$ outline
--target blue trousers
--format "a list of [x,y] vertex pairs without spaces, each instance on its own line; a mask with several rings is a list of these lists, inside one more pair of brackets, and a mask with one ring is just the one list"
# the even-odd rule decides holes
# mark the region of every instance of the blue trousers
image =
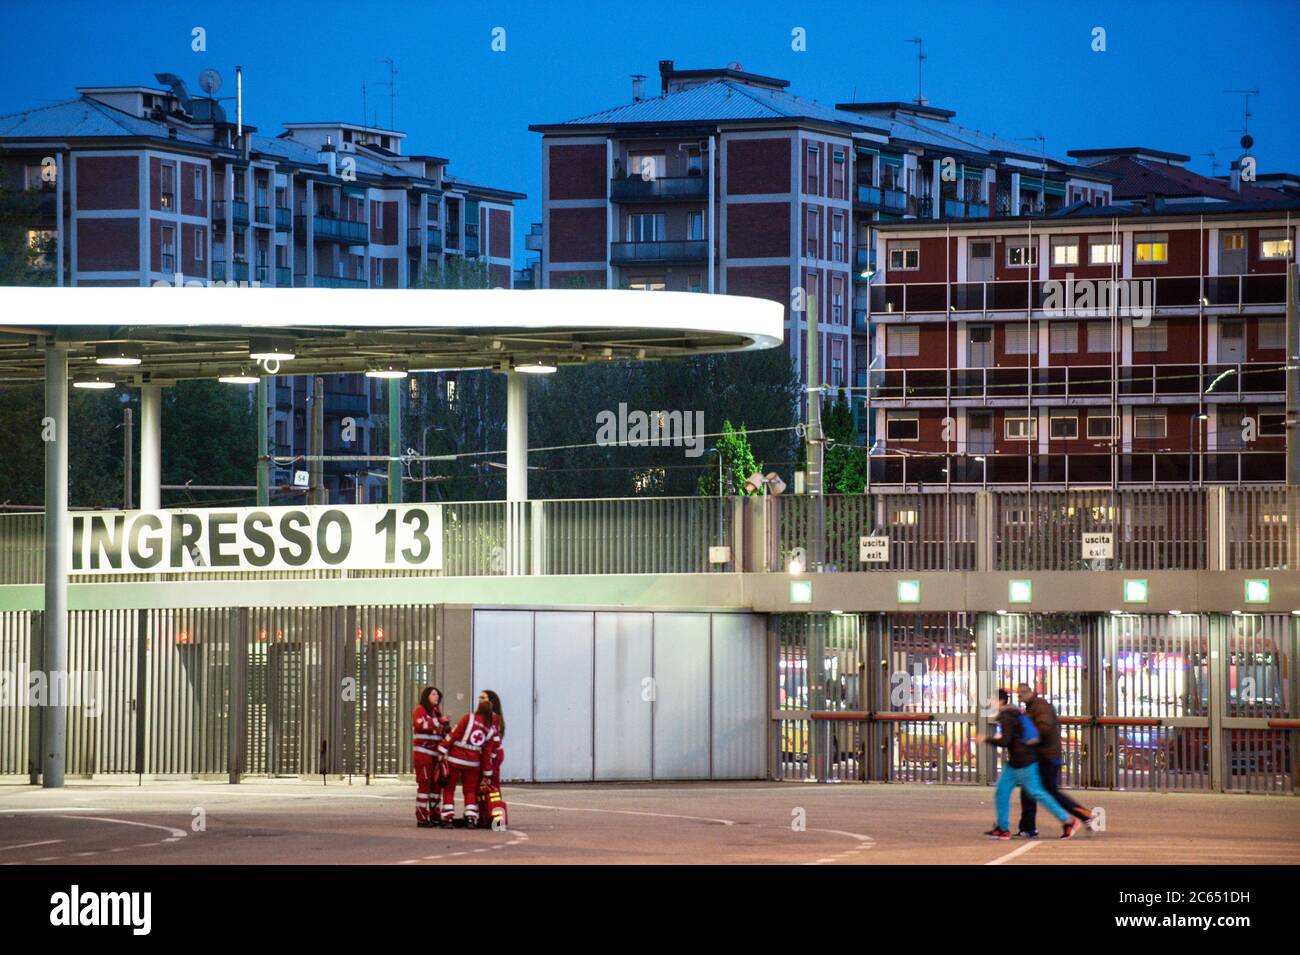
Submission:
[[996,784],[995,797],[997,827],[1004,830],[1009,829],[1010,800],[1012,791],[1016,786],[1020,786],[1041,806],[1046,809],[1061,822],[1066,822],[1070,817],[1060,804],[1046,791],[1042,785],[1036,763],[1017,768],[1004,763]]

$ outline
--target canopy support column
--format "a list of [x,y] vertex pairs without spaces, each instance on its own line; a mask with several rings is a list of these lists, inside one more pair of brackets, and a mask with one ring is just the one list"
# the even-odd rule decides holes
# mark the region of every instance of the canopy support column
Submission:
[[161,491],[161,460],[162,388],[157,385],[143,385],[141,389],[139,502],[140,510],[160,510]]
[[42,733],[42,784],[44,788],[61,788],[64,784],[66,739],[68,643],[67,597],[67,570],[69,566],[70,532],[68,513],[68,411],[67,350],[61,343],[53,343],[45,351],[45,419],[43,426],[45,441],[45,557],[44,600],[42,620],[43,665],[49,697],[41,711]]

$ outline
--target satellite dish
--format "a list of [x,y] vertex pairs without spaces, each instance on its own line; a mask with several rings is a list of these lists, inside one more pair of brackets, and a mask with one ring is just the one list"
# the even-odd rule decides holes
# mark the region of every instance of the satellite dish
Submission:
[[199,87],[209,96],[214,96],[220,89],[222,85],[222,79],[218,71],[209,68],[202,71],[199,76],[198,81]]

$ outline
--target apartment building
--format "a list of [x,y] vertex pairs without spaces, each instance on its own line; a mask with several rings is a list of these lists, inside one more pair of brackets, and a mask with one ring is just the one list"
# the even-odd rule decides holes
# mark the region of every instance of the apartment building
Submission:
[[868,311],[875,365],[855,378],[878,444],[872,458],[872,483],[883,486],[1138,486],[1283,482],[1286,450],[1287,270],[1293,266],[1300,200],[1246,183],[1226,184],[1185,169],[1186,156],[1146,148],[1071,152],[1111,172],[1115,199],[1102,207],[1079,201],[1057,212],[1007,220],[880,223],[874,251],[882,269],[869,287]]
[[[0,176],[11,202],[23,204],[28,243],[50,250],[44,258],[56,284],[106,286],[211,283],[271,287],[404,288],[435,280],[435,273],[458,262],[482,263],[492,284],[510,288],[513,274],[513,208],[521,193],[471,183],[449,174],[447,158],[406,152],[404,132],[339,121],[287,122],[278,135],[263,135],[254,125],[234,123],[217,100],[191,95],[182,80],[170,74],[157,74],[158,86],[82,87],[74,99],[0,117]],[[336,375],[320,396],[325,404],[325,453],[371,451],[371,417],[380,409],[378,383]],[[316,399],[314,380],[280,377],[267,415],[275,456],[301,455],[307,446],[309,402]],[[349,500],[372,499],[384,482],[378,477],[357,478],[353,465],[326,465],[325,481],[332,499]],[[357,426],[357,442],[345,445],[339,436],[347,417]],[[290,484],[291,468],[277,468],[273,483]]]
[[714,292],[766,297],[786,304],[788,347],[802,374],[807,333],[805,304],[816,302],[821,380],[845,388],[870,360],[866,284],[873,273],[874,224],[906,218],[987,217],[1054,208],[1078,197],[1108,203],[1110,173],[1042,156],[1039,150],[958,125],[949,110],[891,102],[823,105],[789,92],[787,80],[746,72],[737,64],[721,69],[685,70],[666,60],[659,63],[660,94],[647,97],[643,77],[633,77],[632,103],[562,122],[532,125],[542,136],[543,213],[540,272],[544,287],[586,286]]

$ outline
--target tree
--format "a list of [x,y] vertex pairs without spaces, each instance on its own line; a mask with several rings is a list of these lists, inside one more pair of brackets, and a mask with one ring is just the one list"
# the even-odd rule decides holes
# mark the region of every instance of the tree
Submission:
[[824,488],[827,493],[862,493],[866,483],[868,461],[865,449],[856,444],[856,435],[851,410],[843,391],[839,391],[834,403],[823,401],[823,432],[829,443],[824,458]]
[[42,221],[41,206],[48,204],[49,194],[47,190],[20,191],[11,188],[5,175],[4,168],[0,166],[0,285],[49,286],[56,284],[57,277],[52,266],[54,260],[55,242],[53,238],[43,239],[37,238],[46,230],[32,227]]
[[[723,421],[723,431],[716,444],[722,462],[723,496],[754,494],[759,491],[745,491],[745,482],[754,473],[763,471],[763,465],[755,460],[744,423],[737,431],[728,419]],[[712,461],[712,466],[705,469],[698,481],[697,489],[700,496],[719,496],[718,483],[719,472],[716,461]]]

